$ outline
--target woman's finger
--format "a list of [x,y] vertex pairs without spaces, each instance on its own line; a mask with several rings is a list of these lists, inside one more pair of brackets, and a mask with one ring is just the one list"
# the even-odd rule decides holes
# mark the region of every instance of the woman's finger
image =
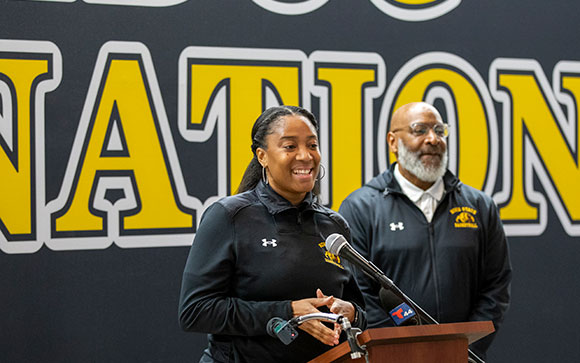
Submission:
[[340,299],[335,299],[333,304],[330,306],[330,310],[332,313],[341,315],[346,317],[352,322],[354,318],[355,314],[355,309],[353,304],[349,302],[346,302]]
[[330,329],[324,325],[319,321],[312,320],[304,323],[299,326],[300,329],[306,332],[318,340],[327,345],[333,346],[339,344],[339,337],[340,333],[335,329]]

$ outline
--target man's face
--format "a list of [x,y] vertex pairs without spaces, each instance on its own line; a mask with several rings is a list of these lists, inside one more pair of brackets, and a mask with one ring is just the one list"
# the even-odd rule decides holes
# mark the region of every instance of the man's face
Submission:
[[389,143],[391,150],[397,154],[402,173],[411,180],[406,173],[410,173],[420,181],[430,183],[434,182],[438,177],[443,175],[447,166],[446,143],[445,138],[447,131],[437,111],[431,106],[421,103],[409,108],[403,115],[398,117],[394,126],[388,136]]
[[413,152],[406,147],[401,139],[398,140],[398,161],[401,167],[405,169],[414,175],[420,180],[431,183],[435,182],[438,178],[444,176],[447,166],[448,157],[446,152],[443,153],[439,162],[429,164],[425,164],[421,157],[421,151]]

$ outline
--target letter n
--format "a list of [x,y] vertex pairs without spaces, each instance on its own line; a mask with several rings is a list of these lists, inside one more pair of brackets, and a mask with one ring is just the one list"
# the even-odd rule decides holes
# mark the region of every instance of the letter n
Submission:
[[[580,100],[580,62],[560,62],[554,67],[552,88],[539,63],[530,59],[500,59],[495,59],[490,68],[490,89],[494,97],[503,104],[503,188],[494,198],[500,207],[500,214],[505,225],[506,232],[511,235],[542,235],[547,225],[547,195],[565,231],[572,236],[580,236],[580,198],[578,198],[578,187],[580,183],[580,169],[578,161],[579,131],[578,104]],[[566,116],[559,103],[564,104],[567,110]],[[538,185],[542,187],[544,194],[537,190]]]
[[45,202],[44,133],[45,122],[44,110],[45,94],[55,89],[60,82],[62,64],[60,52],[54,43],[35,41],[0,40],[0,249],[7,253],[31,253],[37,251],[43,244],[43,219]]

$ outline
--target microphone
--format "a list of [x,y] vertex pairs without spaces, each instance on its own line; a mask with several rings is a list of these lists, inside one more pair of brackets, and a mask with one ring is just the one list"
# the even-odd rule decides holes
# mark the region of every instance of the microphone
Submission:
[[315,313],[312,313],[301,316],[298,316],[291,319],[287,322],[292,326],[296,326],[300,325],[305,322],[311,320],[318,320],[330,322],[335,323],[339,323],[344,318],[340,315],[330,313],[319,312]]
[[341,315],[330,313],[316,312],[318,313],[313,313],[295,317],[287,321],[284,320],[278,317],[274,317],[269,320],[266,326],[267,334],[273,337],[278,338],[286,345],[290,344],[299,335],[295,328],[305,322],[311,320],[318,320],[336,323],[341,323],[345,318]]
[[390,290],[380,288],[379,295],[380,302],[385,312],[387,312],[396,326],[420,325],[420,322],[418,321],[416,312],[410,306],[397,296]]
[[365,346],[361,346],[356,338],[361,332],[361,330],[357,328],[353,328],[347,318],[337,314],[318,312],[295,317],[287,321],[284,320],[278,317],[274,317],[269,320],[266,327],[267,333],[271,336],[280,339],[285,345],[289,345],[298,336],[298,332],[294,328],[305,322],[312,320],[318,320],[336,323],[340,324],[347,338],[348,343],[351,350],[351,359],[358,359],[367,354]]
[[[352,247],[343,236],[337,233],[333,233],[326,238],[325,245],[327,250],[333,254],[344,258],[362,270],[362,271],[381,285],[383,289],[391,291],[395,296],[399,297],[402,301],[407,301],[409,306],[414,306],[418,313],[417,317],[419,322],[424,321],[429,324],[440,324],[434,319],[419,306],[410,299],[377,267],[371,262],[367,260],[356,251]],[[478,363],[483,363],[485,362],[474,353],[468,349],[468,355],[471,360]]]
[[277,317],[273,317],[267,322],[266,330],[269,335],[282,341],[285,345],[289,345],[298,336],[298,332],[294,328],[290,322]]
[[344,258],[352,263],[359,268],[370,277],[378,282],[387,289],[391,289],[396,288],[393,282],[377,267],[371,262],[367,260],[354,249],[352,247],[343,236],[337,233],[333,233],[326,238],[325,245],[327,250],[333,254]]

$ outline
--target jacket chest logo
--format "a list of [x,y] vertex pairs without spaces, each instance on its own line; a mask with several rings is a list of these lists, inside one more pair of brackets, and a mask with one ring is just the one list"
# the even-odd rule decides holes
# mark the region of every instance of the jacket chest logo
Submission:
[[263,238],[262,241],[262,246],[265,247],[271,246],[272,247],[276,247],[278,246],[277,241],[278,240],[274,239],[269,240],[265,238]]
[[318,244],[318,246],[323,250],[324,254],[324,262],[332,264],[342,269],[344,269],[344,267],[342,266],[340,257],[331,253],[331,252],[327,251],[325,247],[325,243],[324,241]]
[[389,226],[390,226],[390,230],[393,231],[400,230],[404,230],[404,226],[403,222],[399,221],[401,222],[393,223],[395,222],[391,222]]
[[470,207],[457,207],[450,210],[450,212],[455,218],[455,222],[454,224],[455,228],[470,228],[477,229],[478,225],[475,216],[478,211]]

